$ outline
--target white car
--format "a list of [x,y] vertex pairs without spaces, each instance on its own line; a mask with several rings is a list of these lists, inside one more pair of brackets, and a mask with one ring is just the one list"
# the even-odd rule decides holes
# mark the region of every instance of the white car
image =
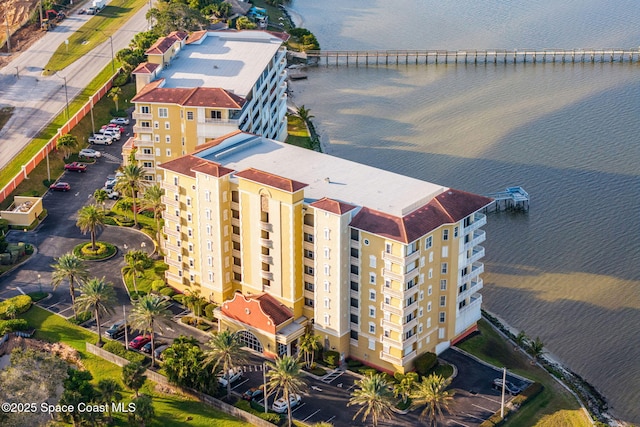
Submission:
[[115,200],[120,198],[120,196],[119,192],[105,187],[104,189],[107,193],[107,197],[110,199]]
[[121,125],[128,125],[129,123],[129,119],[127,118],[120,117],[118,118],[112,118],[114,119],[110,120],[110,123]]
[[101,156],[101,152],[91,149],[81,149],[79,153],[79,157],[92,158],[100,158]]
[[116,140],[120,140],[121,138],[121,134],[117,129],[113,128],[105,128],[107,129],[102,129],[101,128],[100,133],[106,136],[108,136]]
[[88,142],[91,144],[104,145],[111,145],[113,140],[113,138],[112,137],[100,134],[93,134],[92,136],[88,138]]
[[228,372],[229,373],[220,377],[219,377],[218,381],[221,386],[226,387],[228,383],[228,382],[232,383],[242,378],[242,371],[240,370],[236,370],[232,369]]
[[[285,398],[281,397],[274,402],[272,406],[273,411],[277,413],[283,413],[287,412],[287,404]],[[301,401],[301,396],[297,394],[291,394],[289,398],[291,409],[298,405]]]

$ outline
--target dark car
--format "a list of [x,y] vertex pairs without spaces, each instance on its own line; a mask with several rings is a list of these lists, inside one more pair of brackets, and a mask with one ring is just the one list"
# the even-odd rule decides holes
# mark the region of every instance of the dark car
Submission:
[[261,387],[253,387],[247,390],[242,394],[242,398],[245,400],[250,401],[254,399],[258,398],[264,395],[264,386],[259,386]]
[[71,162],[73,163],[65,164],[64,169],[70,171],[85,172],[87,168],[87,165],[83,163],[77,162]]
[[[142,346],[141,351],[148,354],[152,354],[151,353],[152,344],[150,340],[149,342]],[[157,341],[154,343],[156,349],[160,347],[160,346],[164,346],[166,343],[162,341]]]
[[129,343],[129,347],[133,349],[140,350],[143,346],[151,341],[151,337],[148,335],[140,335],[136,337]]
[[[505,391],[512,395],[516,395],[520,393],[522,390],[522,388],[517,386],[511,382],[507,380],[506,382],[505,380]],[[502,378],[497,378],[492,381],[492,387],[495,389],[501,390],[503,382]]]
[[125,322],[126,321],[122,320],[121,321],[114,323],[105,333],[106,336],[113,339],[116,339],[125,334]]
[[49,188],[53,191],[61,191],[65,192],[70,190],[71,188],[70,184],[65,182],[56,182],[58,183],[51,184]]

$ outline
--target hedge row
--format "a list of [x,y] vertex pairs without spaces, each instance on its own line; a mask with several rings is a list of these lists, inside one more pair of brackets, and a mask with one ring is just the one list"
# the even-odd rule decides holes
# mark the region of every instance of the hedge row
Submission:
[[8,299],[0,303],[0,319],[6,319],[10,316],[7,316],[7,310],[11,307],[13,307],[14,312],[13,314],[17,315],[21,314],[25,312],[30,308],[32,304],[32,300],[30,296],[26,295],[20,295]]
[[28,322],[24,319],[13,319],[9,320],[0,321],[0,337],[8,333],[18,331],[23,331],[29,329]]
[[250,413],[266,421],[276,425],[279,425],[281,421],[281,415],[274,413],[264,413],[264,408],[263,408],[255,402],[249,402],[245,400],[239,400],[233,405],[240,409]]
[[436,353],[426,352],[415,358],[414,363],[415,369],[417,373],[421,376],[427,376],[430,372],[438,363],[437,357]]
[[147,358],[142,354],[130,350],[126,350],[123,345],[116,341],[109,341],[103,345],[103,349],[113,354],[117,355],[126,359],[131,362],[135,362],[137,363],[144,364]]

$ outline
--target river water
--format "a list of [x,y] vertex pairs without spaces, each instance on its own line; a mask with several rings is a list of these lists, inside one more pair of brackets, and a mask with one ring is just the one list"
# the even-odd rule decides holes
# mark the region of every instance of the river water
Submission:
[[[321,67],[308,70],[309,80],[292,83],[293,101],[310,109],[327,153],[482,195],[520,184],[531,194],[531,210],[526,214],[496,213],[488,216],[483,299],[485,307],[531,337],[540,336],[548,351],[607,396],[613,414],[630,422],[640,423],[640,166],[640,64],[601,63],[591,64],[490,64],[408,65],[381,67]],[[294,0],[291,6],[295,21],[315,34],[323,49],[485,49],[638,47],[640,41],[640,9],[636,1],[554,0],[507,1],[357,0]]]

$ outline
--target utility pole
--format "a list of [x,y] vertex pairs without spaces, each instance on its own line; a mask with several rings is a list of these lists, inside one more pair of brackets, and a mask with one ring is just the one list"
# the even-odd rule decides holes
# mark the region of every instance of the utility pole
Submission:
[[7,50],[10,55],[11,51],[11,43],[10,39],[11,35],[10,30],[8,19],[8,16],[5,15],[6,30],[7,36]]
[[39,5],[40,23],[40,28],[42,28],[43,18],[43,9],[42,0],[39,1]]
[[125,346],[126,350],[129,350],[129,344],[128,335],[128,331],[127,322],[125,305],[123,304],[122,308],[123,308],[124,323],[125,339]]
[[262,367],[263,369],[263,382],[264,402],[264,406],[265,414],[268,413],[268,393],[267,389],[266,368],[266,362],[263,361]]
[[93,101],[93,96],[90,97],[91,106],[90,110],[92,127],[93,134],[95,134],[96,133],[95,128],[94,116],[93,111],[93,106],[94,108]]
[[505,398],[506,378],[506,367],[504,367],[503,370],[502,386],[501,401],[501,419],[504,419],[504,408]]

